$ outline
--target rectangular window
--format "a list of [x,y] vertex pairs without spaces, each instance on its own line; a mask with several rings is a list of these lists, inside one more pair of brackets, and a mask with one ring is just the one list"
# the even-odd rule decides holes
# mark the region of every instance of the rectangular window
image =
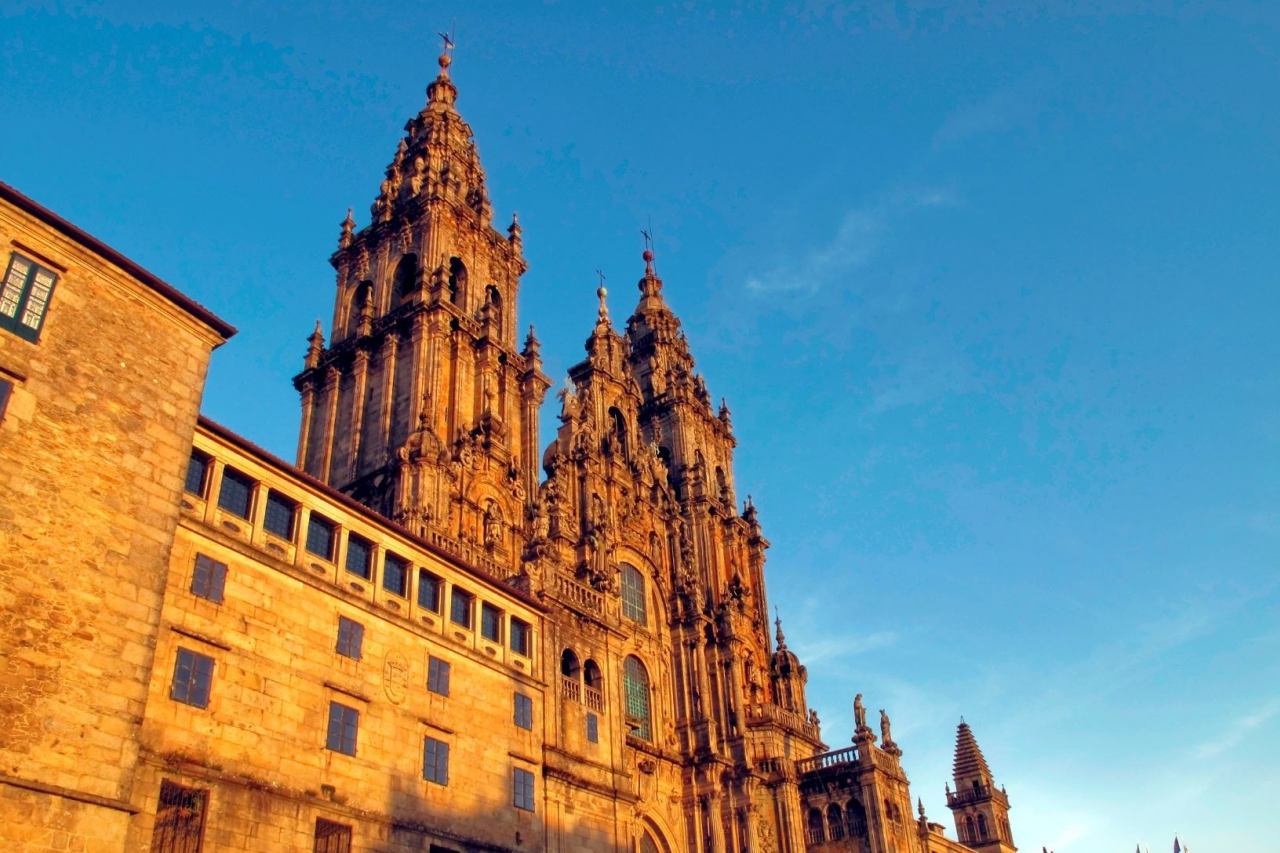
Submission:
[[401,597],[405,596],[409,569],[408,561],[388,552],[384,557],[382,581],[383,588],[389,592]]
[[487,602],[481,604],[481,633],[484,638],[498,643],[502,642],[502,611]]
[[586,732],[587,740],[592,743],[598,743],[599,739],[599,734],[598,715],[592,712],[588,712],[586,716]]
[[528,656],[530,651],[531,628],[528,623],[513,617],[510,621],[509,638],[511,650],[523,656]]
[[423,765],[423,776],[424,780],[442,785],[448,785],[449,744],[428,736],[424,738]]
[[253,481],[246,476],[230,468],[224,468],[221,487],[219,493],[218,506],[224,510],[242,518],[249,518]]
[[365,579],[369,579],[371,564],[372,546],[370,542],[351,533],[348,538],[345,566],[347,571]]
[[207,791],[182,786],[167,780],[162,780],[150,853],[197,853],[201,850],[207,802]]
[[330,750],[352,756],[356,755],[356,745],[358,729],[359,711],[335,701],[331,701],[330,705],[326,747]]
[[269,532],[283,539],[292,540],[296,508],[296,503],[274,491],[269,491],[267,498],[264,517],[264,528]]
[[530,697],[517,691],[514,695],[514,722],[517,727],[529,730],[531,730],[533,725],[533,702]]
[[450,616],[451,621],[455,624],[468,629],[472,628],[472,605],[474,597],[456,586],[452,588]]
[[12,253],[4,279],[0,284],[0,327],[6,328],[23,338],[34,342],[38,339],[53,289],[57,281],[57,274],[16,253]]
[[363,635],[363,625],[355,621],[339,615],[339,624],[336,648],[338,654],[357,660],[361,660]]
[[435,613],[440,613],[443,582],[440,578],[430,573],[424,569],[420,569],[418,573],[418,591],[417,598],[419,606]]
[[350,853],[352,842],[352,827],[322,818],[316,818],[313,853]]
[[534,778],[532,773],[521,768],[513,768],[513,805],[517,808],[529,811],[534,811]]
[[190,589],[191,593],[197,596],[219,604],[223,601],[227,565],[202,554],[197,554]]
[[307,551],[326,560],[332,560],[335,536],[335,528],[332,522],[316,514],[312,514],[309,519],[306,542]]
[[172,699],[200,708],[207,708],[209,700],[214,663],[213,658],[180,647],[177,652],[170,695]]
[[450,663],[434,657],[429,657],[427,686],[429,691],[444,696],[449,696],[450,668]]
[[206,488],[208,472],[212,461],[208,455],[198,450],[193,450],[190,457],[186,473],[184,487],[187,492],[204,498]]

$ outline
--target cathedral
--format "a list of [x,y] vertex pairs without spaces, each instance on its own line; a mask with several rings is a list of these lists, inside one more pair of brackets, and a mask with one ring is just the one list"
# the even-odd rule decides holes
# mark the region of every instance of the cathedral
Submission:
[[460,115],[447,51],[421,111],[408,121],[363,228],[348,211],[331,262],[337,274],[331,323],[314,329],[295,383],[302,407],[296,461],[287,463],[198,413],[209,356],[235,329],[161,280],[14,189],[1,184],[0,229],[8,264],[0,300],[0,604],[0,830],[5,849],[147,851],[607,851],[691,853],[1014,851],[1007,793],[997,784],[967,723],[957,728],[953,782],[946,789],[955,839],[913,799],[886,711],[873,726],[858,695],[852,743],[828,745],[805,698],[808,673],[767,604],[762,520],[735,487],[731,411],[713,401],[646,247],[630,315],[615,322],[603,285],[582,357],[555,396],[560,427],[544,446],[537,416],[554,381],[543,372],[538,339],[516,319],[525,263],[519,221],[497,231],[473,132]]

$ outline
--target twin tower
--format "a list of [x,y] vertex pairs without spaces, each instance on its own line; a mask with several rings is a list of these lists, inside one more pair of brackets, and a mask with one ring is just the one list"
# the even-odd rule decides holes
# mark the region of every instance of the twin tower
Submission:
[[[614,329],[601,288],[597,321],[560,397],[560,427],[547,448],[539,447],[538,412],[550,387],[532,329],[519,340],[516,311],[520,278],[526,270],[518,221],[498,232],[472,132],[454,108],[457,95],[445,54],[423,110],[409,121],[363,229],[348,214],[333,257],[338,287],[327,347],[318,324],[296,383],[303,405],[297,464],[306,472],[387,517],[437,548],[536,597],[548,608],[541,648],[550,668],[558,664],[565,693],[544,749],[548,795],[579,816],[627,813],[644,819],[638,849],[738,852],[832,849],[866,851],[1013,850],[1003,793],[994,790],[987,768],[956,767],[967,786],[949,796],[964,843],[953,842],[923,816],[913,821],[910,793],[884,718],[882,743],[861,723],[854,747],[829,753],[805,696],[806,669],[770,628],[763,573],[766,542],[751,503],[739,508],[733,482],[734,437],[727,405],[714,406],[646,251],[638,302],[622,333]],[[610,681],[622,687],[616,765],[589,761],[578,727],[566,724],[578,702]]]

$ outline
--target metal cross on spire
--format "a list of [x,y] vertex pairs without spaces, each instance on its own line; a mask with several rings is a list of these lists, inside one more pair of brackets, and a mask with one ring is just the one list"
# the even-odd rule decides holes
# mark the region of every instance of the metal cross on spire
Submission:
[[451,26],[451,30],[447,33],[442,31],[437,33],[443,42],[443,49],[446,53],[452,51],[455,46],[452,34],[453,31]]

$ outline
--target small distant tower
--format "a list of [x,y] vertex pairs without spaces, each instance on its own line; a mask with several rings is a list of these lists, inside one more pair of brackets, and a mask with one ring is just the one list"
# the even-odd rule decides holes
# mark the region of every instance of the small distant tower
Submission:
[[958,839],[969,848],[990,853],[1014,853],[1015,849],[1008,820],[1009,800],[1003,788],[996,788],[992,775],[981,750],[968,724],[962,720],[958,727],[953,772],[956,791],[947,790],[947,802],[954,815]]

